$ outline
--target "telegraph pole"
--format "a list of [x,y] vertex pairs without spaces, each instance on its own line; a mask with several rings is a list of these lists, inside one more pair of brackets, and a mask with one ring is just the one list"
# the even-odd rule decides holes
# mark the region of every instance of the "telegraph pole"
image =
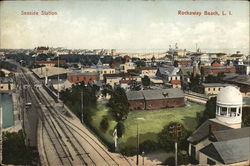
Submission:
[[138,123],[137,124],[137,152],[136,165],[139,165],[139,136]]
[[84,123],[83,118],[83,91],[81,91],[81,119],[82,123]]
[[58,92],[57,96],[58,98],[58,103],[59,101],[59,97],[60,99],[59,94],[60,90],[59,79],[59,72],[60,74],[59,67],[59,54],[57,54],[58,58]]
[[2,141],[3,141],[2,136],[2,132],[3,120],[3,116],[2,118],[3,114],[2,111],[3,113],[2,106],[0,106],[0,166],[2,163],[2,149],[3,151],[2,146]]
[[113,133],[114,145],[114,152],[118,151],[117,150],[117,138],[118,138],[117,134],[117,130],[116,127]]
[[179,165],[178,164],[177,154],[178,154],[177,148],[177,144],[179,137],[180,135],[181,137],[182,129],[182,125],[180,124],[173,124],[175,125],[171,125],[169,128],[169,133],[171,133],[175,143],[175,166]]

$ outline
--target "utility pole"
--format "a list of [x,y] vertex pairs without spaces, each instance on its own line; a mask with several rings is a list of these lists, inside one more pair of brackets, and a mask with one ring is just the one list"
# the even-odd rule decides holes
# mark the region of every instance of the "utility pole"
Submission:
[[118,151],[117,150],[117,138],[118,138],[117,134],[117,130],[116,127],[113,133],[114,145],[114,152]]
[[180,135],[181,137],[182,129],[182,125],[180,124],[176,124],[169,127],[169,133],[171,133],[175,143],[175,166],[179,165],[178,164],[177,154],[178,154],[177,148],[177,144],[179,137]]
[[81,119],[82,123],[84,123],[83,118],[83,91],[81,91]]
[[60,73],[59,68],[59,54],[57,54],[58,58],[58,93],[57,98],[58,96],[58,103],[59,101],[59,96],[60,98],[59,94],[60,90],[59,79],[59,71]]
[[137,152],[136,165],[139,165],[139,136],[138,123],[137,124]]
[[3,113],[2,106],[0,106],[0,165],[2,165],[2,149],[3,151],[2,146],[2,132],[3,120],[3,116],[2,118],[3,114],[2,111]]

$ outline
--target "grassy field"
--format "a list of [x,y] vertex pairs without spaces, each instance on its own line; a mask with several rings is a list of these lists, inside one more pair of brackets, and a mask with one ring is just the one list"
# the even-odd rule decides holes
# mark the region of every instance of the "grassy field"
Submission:
[[[147,140],[152,140],[157,142],[157,134],[162,130],[164,126],[171,122],[179,122],[183,124],[186,128],[191,131],[195,129],[197,125],[196,117],[196,113],[204,110],[204,106],[192,103],[187,104],[187,106],[178,108],[172,108],[157,110],[142,110],[134,111],[130,112],[128,118],[124,121],[125,129],[125,133],[119,141],[119,146],[129,146],[127,145],[136,146],[136,141],[137,123],[139,128],[140,138],[140,142]],[[108,111],[108,108],[106,108],[104,103],[100,103],[93,118],[93,120],[91,125],[98,129],[103,116],[107,116],[110,121],[110,126],[107,132],[103,134],[99,129],[98,132],[109,142],[113,142],[112,133],[116,124],[116,123],[112,118]]]

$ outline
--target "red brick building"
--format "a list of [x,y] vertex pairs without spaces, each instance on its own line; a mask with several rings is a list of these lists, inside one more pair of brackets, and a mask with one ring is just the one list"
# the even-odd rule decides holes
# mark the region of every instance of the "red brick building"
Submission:
[[216,61],[215,61],[211,63],[211,66],[216,67],[221,66],[220,62]]
[[192,61],[190,60],[178,60],[174,61],[174,66],[177,67],[186,67],[191,65]]
[[185,106],[184,94],[182,90],[173,88],[169,89],[165,89],[149,90],[135,91],[131,91],[127,92],[127,96],[131,111],[132,110],[150,110],[168,108]]
[[84,82],[85,86],[86,85],[91,82],[99,81],[99,77],[98,73],[94,72],[80,72],[76,73],[69,73],[67,76],[68,81],[72,83],[75,83]]
[[202,68],[201,66],[201,71],[202,75],[206,76],[211,75],[217,74],[220,73],[236,73],[236,68],[233,66],[203,66]]

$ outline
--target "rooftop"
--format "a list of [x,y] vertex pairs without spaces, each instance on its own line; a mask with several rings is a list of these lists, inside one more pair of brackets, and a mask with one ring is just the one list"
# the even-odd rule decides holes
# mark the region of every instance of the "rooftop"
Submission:
[[245,128],[231,129],[219,131],[214,132],[214,136],[218,142],[222,141],[226,141],[230,140],[243,138],[248,137],[250,137],[250,127],[243,127]]
[[72,70],[62,68],[54,67],[39,67],[41,68],[36,68],[31,70],[40,78],[44,78],[47,74],[48,78],[50,76],[61,74],[64,74],[72,72]]
[[236,139],[225,141],[211,143],[211,144],[207,146],[199,151],[214,159],[224,164],[231,164],[249,160],[250,158],[250,137],[246,137],[244,138]]
[[224,87],[229,86],[229,84],[219,83],[203,83],[201,84],[205,87]]
[[194,144],[196,144],[204,139],[208,138],[210,133],[209,128],[210,125],[212,125],[216,126],[217,131],[224,130],[232,129],[230,127],[226,126],[219,122],[215,119],[216,120],[212,119],[208,119],[210,120],[205,121],[199,128],[194,131],[192,135],[188,138],[188,141]]
[[169,89],[163,89],[147,90],[135,91],[131,91],[127,92],[127,96],[128,100],[136,100],[140,99],[151,100],[163,99],[170,98],[183,98],[184,96],[184,95],[183,91],[177,88],[173,88]]

